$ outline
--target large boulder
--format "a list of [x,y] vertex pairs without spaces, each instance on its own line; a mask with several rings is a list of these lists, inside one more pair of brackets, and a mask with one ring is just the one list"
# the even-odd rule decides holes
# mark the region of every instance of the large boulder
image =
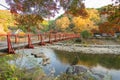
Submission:
[[73,75],[78,76],[76,75],[80,76],[81,75],[82,80],[90,80],[92,77],[92,80],[112,80],[110,75],[105,73],[98,72],[91,70],[88,68],[84,66],[77,65],[73,65],[69,67],[68,67],[66,71],[66,74],[71,75]]

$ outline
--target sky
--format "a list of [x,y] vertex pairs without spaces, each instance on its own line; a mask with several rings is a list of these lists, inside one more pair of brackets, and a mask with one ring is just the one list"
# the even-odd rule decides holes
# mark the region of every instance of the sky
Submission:
[[99,8],[106,5],[111,4],[112,4],[111,0],[85,0],[85,6],[88,8]]
[[[0,0],[0,4],[1,4],[7,7],[7,5],[5,1],[6,0]],[[7,9],[5,8],[4,7],[0,5],[0,9],[5,10],[3,9]]]
[[[88,8],[99,8],[108,4],[111,4],[112,3],[111,0],[85,0],[85,6]],[[0,0],[0,4],[7,6],[7,3],[6,5],[5,0]],[[0,9],[7,9],[5,8],[0,5]]]

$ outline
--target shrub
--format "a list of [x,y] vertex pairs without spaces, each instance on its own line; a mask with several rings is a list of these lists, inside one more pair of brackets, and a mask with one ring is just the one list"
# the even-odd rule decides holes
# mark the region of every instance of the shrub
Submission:
[[[21,58],[17,55],[7,55],[5,56],[1,56],[0,59],[0,65],[1,63],[0,68],[0,80],[36,80],[36,78],[40,78],[45,75],[44,74],[44,73],[41,67],[37,66],[33,67],[35,68],[29,69],[28,69],[24,67],[22,68],[23,67],[19,67],[21,66],[16,63],[15,64],[14,62],[15,61],[16,62],[17,58]],[[34,64],[32,61],[31,64]],[[10,62],[11,61],[12,61],[12,63]],[[13,62],[12,59],[13,60],[14,60]]]
[[86,31],[82,31],[81,34],[82,38],[90,38],[92,35],[89,31],[85,30]]

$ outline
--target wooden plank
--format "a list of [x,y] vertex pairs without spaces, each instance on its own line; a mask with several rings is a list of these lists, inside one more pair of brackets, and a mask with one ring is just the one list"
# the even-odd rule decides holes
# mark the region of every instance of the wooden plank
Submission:
[[[28,45],[27,41],[26,43],[16,44],[12,44],[12,47],[15,48],[24,47]],[[0,51],[5,50],[9,49],[8,48],[7,46],[2,46],[4,47],[0,47]],[[36,42],[32,42],[32,44],[37,44],[41,42],[42,41],[34,41]],[[44,40],[44,42],[49,42],[49,39],[45,39],[47,40]],[[53,41],[55,39],[50,39]]]

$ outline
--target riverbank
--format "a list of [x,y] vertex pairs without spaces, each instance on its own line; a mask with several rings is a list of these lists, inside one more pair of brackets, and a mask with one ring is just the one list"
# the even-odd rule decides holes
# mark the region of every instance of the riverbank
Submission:
[[79,44],[67,44],[63,43],[65,44],[61,43],[57,43],[55,44],[44,46],[45,47],[57,50],[65,51],[72,52],[77,52],[89,54],[113,54],[120,55],[120,45],[93,45]]

